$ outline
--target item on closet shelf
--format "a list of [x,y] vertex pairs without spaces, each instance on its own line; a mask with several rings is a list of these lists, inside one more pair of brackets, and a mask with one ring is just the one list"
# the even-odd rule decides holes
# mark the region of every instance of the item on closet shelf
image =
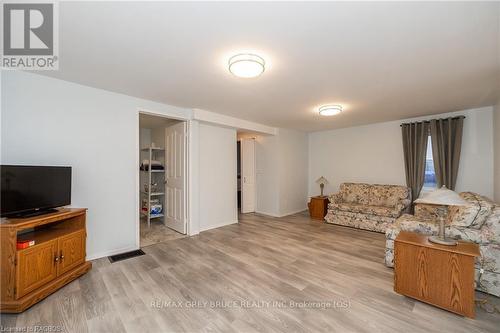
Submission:
[[162,212],[162,208],[163,208],[161,204],[151,204],[150,209],[150,214],[160,214]]
[[[151,183],[151,192],[153,193],[158,192],[159,188],[159,184],[157,183]],[[144,192],[147,193],[148,193],[149,189],[148,184],[144,184]]]
[[[155,160],[151,160],[151,163],[152,166],[159,165],[161,166],[162,165],[161,161]],[[149,165],[150,163],[150,161],[148,159],[144,159],[142,162],[142,165]]]
[[[155,160],[151,160],[151,170],[164,170],[164,167],[160,161]],[[140,170],[147,171],[149,171],[150,160],[143,160],[140,166]]]

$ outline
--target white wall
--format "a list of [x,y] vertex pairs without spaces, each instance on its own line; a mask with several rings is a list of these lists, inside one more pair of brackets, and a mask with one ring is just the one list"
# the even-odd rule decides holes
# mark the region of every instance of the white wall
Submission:
[[199,150],[199,191],[200,213],[199,222],[201,231],[238,222],[237,201],[237,137],[235,129],[221,127],[204,123],[200,123],[199,128],[199,137],[200,141]]
[[148,128],[140,128],[139,133],[139,148],[142,149],[142,148],[149,147],[151,144],[151,136],[152,130]]
[[155,144],[156,147],[159,147],[164,148],[165,146],[165,128],[163,127],[156,127],[158,128],[153,128],[151,131],[151,142]]
[[360,182],[405,185],[405,175],[400,124],[403,122],[459,115],[465,115],[461,158],[456,191],[473,191],[493,198],[493,107],[482,108],[410,119],[328,131],[309,133],[309,195],[315,195],[319,193],[319,187],[314,181],[321,176],[325,176],[330,183],[325,188],[326,193],[336,192],[341,182]]
[[267,215],[276,216],[280,216],[279,199],[279,182],[280,184],[279,169],[278,140],[276,136],[255,136],[256,146],[255,152],[256,156],[256,212]]
[[494,116],[494,155],[495,159],[494,164],[494,200],[498,203],[500,203],[500,99],[495,107]]
[[138,119],[138,109],[149,110],[170,116],[190,118],[190,110],[165,105],[33,74],[23,72],[5,71],[2,75],[1,154],[1,164],[69,165],[73,167],[72,188],[72,206],[88,208],[87,226],[88,224],[87,251],[88,258],[95,258],[134,249],[136,244],[136,221],[138,209],[136,198],[137,157]]
[[292,214],[307,209],[307,180],[308,158],[308,143],[307,134],[299,131],[284,129],[279,129],[276,136],[266,136],[256,135],[256,175],[257,179],[256,192],[256,212],[273,216],[283,216]]
[[279,129],[278,139],[279,143],[279,155],[280,159],[279,163],[280,186],[279,188],[280,216],[292,214],[307,209],[308,181],[308,137],[307,133],[284,129]]

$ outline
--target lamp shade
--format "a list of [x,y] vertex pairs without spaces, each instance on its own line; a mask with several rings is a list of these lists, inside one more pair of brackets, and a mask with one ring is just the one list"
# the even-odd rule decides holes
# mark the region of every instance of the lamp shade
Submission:
[[326,178],[322,176],[316,180],[316,183],[319,184],[328,184],[328,182]]
[[414,201],[414,203],[418,203],[438,205],[455,206],[465,206],[469,204],[468,202],[463,199],[455,192],[446,188],[445,185],[439,189],[435,190],[428,194]]

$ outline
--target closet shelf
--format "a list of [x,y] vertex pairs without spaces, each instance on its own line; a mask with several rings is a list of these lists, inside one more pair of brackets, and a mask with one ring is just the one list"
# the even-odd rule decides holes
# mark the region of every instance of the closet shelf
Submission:
[[[164,217],[164,214],[152,214],[148,217],[151,219],[157,218]],[[142,215],[146,217],[148,216],[147,212],[141,212]]]
[[[149,195],[152,196],[163,196],[164,194],[164,192],[153,192]],[[150,193],[142,191],[141,192],[142,194],[147,195]]]
[[142,148],[141,151],[150,151],[148,150],[157,151],[164,151],[164,148],[154,147],[144,147],[146,148]]
[[[158,212],[157,207],[159,205],[163,211],[165,203],[163,199],[165,196],[164,182],[165,174],[165,168],[162,164],[163,169],[155,169],[161,166],[158,164],[153,165],[153,161],[158,161],[163,164],[165,160],[165,149],[157,147],[145,147],[141,149],[142,154],[141,158],[148,154],[147,158],[141,161],[145,162],[140,169],[140,180],[144,187],[140,189],[141,201],[142,204],[141,209],[141,216],[146,218],[148,227],[150,227],[152,219],[159,219],[164,217],[164,213],[156,214],[151,214],[152,206],[156,206],[154,211]],[[159,187],[153,187],[153,183],[158,183]],[[143,168],[146,168],[150,170],[141,170]]]

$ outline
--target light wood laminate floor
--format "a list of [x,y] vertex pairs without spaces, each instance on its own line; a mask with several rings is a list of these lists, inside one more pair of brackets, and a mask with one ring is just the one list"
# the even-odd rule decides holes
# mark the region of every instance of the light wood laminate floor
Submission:
[[146,247],[147,255],[111,264],[106,258],[96,260],[91,271],[20,315],[2,315],[3,329],[16,326],[20,328],[38,325],[51,325],[63,332],[219,332],[273,332],[499,332],[500,317],[478,310],[476,320],[467,319],[397,294],[393,292],[393,271],[383,265],[385,235],[311,221],[304,213],[277,219],[248,213],[240,217],[240,223],[204,232],[198,236],[178,239]]
[[151,221],[151,225],[148,227],[145,219],[141,219],[140,224],[140,246],[143,247],[172,240],[186,237],[186,236],[171,229],[165,226],[161,220],[157,219]]

